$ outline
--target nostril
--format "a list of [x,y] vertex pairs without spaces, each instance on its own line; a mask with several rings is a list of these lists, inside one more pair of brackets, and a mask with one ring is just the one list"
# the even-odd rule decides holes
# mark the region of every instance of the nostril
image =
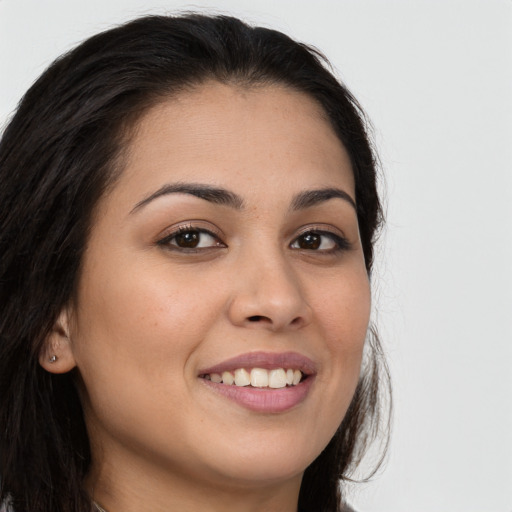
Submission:
[[260,322],[264,320],[266,318],[263,316],[259,315],[255,315],[250,317],[247,319],[251,322]]

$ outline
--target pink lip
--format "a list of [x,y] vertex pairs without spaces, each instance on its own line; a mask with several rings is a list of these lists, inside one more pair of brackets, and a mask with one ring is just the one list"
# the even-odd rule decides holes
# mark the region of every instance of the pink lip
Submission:
[[200,370],[198,375],[217,373],[221,373],[225,371],[233,371],[239,368],[249,369],[254,368],[273,369],[277,368],[290,369],[288,368],[301,370],[306,375],[312,375],[316,373],[316,367],[312,360],[307,357],[295,352],[272,353],[268,352],[251,352],[232,358],[210,367]]
[[227,371],[233,371],[239,368],[251,369],[256,367],[267,369],[281,368],[286,369],[300,369],[307,377],[297,385],[278,389],[245,387],[215,383],[203,378],[199,380],[211,390],[250,410],[263,413],[277,413],[286,411],[301,403],[306,397],[315,379],[316,369],[312,360],[300,354],[294,352],[278,353],[255,352],[241,355],[200,371],[199,376]]
[[225,397],[250,410],[263,413],[278,413],[286,411],[301,403],[306,397],[314,380],[314,376],[310,376],[297,385],[278,389],[262,388],[242,387],[234,385],[218,384],[205,379],[200,379],[201,382],[213,391]]

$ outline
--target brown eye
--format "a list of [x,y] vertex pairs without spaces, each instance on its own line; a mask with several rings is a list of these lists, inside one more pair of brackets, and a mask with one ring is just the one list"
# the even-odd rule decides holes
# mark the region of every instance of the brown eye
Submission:
[[335,252],[339,250],[345,250],[349,248],[349,244],[347,240],[334,233],[327,231],[311,231],[305,232],[299,236],[291,243],[290,247],[293,249],[297,249],[305,251],[315,251],[319,253],[328,253]]
[[189,227],[183,227],[158,241],[158,245],[165,246],[171,249],[187,251],[187,250],[196,251],[218,247],[226,247],[216,235],[209,231],[204,229]]
[[196,248],[199,243],[200,239],[200,233],[197,231],[188,231],[177,234],[175,237],[175,245],[179,247],[186,248]]
[[321,244],[321,235],[316,233],[308,233],[301,236],[297,239],[298,246],[300,249],[311,250],[315,250],[319,248]]

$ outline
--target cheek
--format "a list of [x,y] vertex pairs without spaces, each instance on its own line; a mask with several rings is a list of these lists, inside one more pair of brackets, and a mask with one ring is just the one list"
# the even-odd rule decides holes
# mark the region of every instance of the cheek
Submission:
[[[72,336],[76,363],[84,384],[84,406],[94,425],[101,424],[102,428],[113,431],[120,437],[131,436],[131,429],[144,434],[148,427],[144,417],[164,417],[166,411],[187,409],[185,377],[191,357],[219,315],[215,302],[216,294],[206,288],[196,292],[194,286],[181,275],[169,275],[169,271],[160,265],[140,265],[136,272],[130,271],[133,265],[124,267],[120,264],[108,266],[104,259],[102,268],[85,268],[82,280]],[[169,406],[164,411],[161,404]]]
[[200,292],[190,288],[190,283],[158,266],[138,267],[137,272],[118,266],[109,268],[104,272],[91,271],[82,281],[87,284],[80,290],[80,302],[77,318],[77,331],[83,341],[78,348],[78,352],[89,349],[90,344],[111,357],[119,356],[120,348],[127,355],[134,353],[145,354],[138,362],[150,359],[158,360],[164,356],[168,359],[173,350],[177,351],[190,349],[195,340],[200,340],[202,331],[214,316],[214,309],[208,289],[203,288]]
[[322,330],[322,337],[325,341],[326,356],[330,362],[325,372],[321,372],[323,380],[322,385],[329,389],[333,400],[338,404],[334,409],[340,411],[345,411],[351,399],[359,378],[363,352],[370,317],[371,305],[371,294],[366,271],[349,272],[338,281],[342,285],[336,286],[332,283],[328,289],[326,285],[323,296],[316,302],[316,309],[318,317],[318,324]]
[[339,286],[333,283],[318,302],[317,311],[321,317],[320,324],[325,331],[325,338],[334,352],[340,351],[349,352],[361,352],[369,322],[371,306],[371,296],[369,283],[366,272],[358,272],[350,273],[339,280]]

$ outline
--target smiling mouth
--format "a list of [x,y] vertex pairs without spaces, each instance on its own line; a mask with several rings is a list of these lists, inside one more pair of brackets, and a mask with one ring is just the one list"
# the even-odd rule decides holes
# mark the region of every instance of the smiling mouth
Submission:
[[221,373],[209,373],[200,375],[199,377],[217,384],[222,384],[230,386],[259,388],[278,389],[295,386],[302,382],[307,377],[303,372],[298,369],[288,368],[275,368],[269,370],[255,367],[251,369],[239,368],[233,371],[225,371]]
[[198,373],[199,381],[205,385],[207,389],[244,408],[259,414],[277,414],[292,410],[306,400],[314,384],[317,371],[316,364],[306,356],[295,352],[272,353],[272,352],[257,351],[237,356],[207,368],[202,368]]

